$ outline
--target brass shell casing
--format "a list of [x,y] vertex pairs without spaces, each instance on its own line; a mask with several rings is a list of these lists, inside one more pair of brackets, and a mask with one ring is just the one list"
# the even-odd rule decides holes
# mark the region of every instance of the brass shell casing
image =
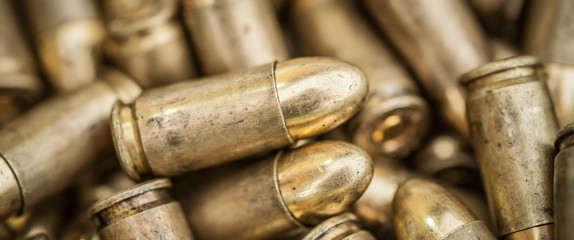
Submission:
[[279,153],[243,166],[226,169],[214,169],[192,185],[187,182],[185,186],[193,186],[182,197],[181,201],[192,226],[197,239],[267,239],[271,237],[280,237],[306,225],[316,225],[329,217],[343,212],[360,197],[371,181],[373,170],[372,162],[368,154],[361,149],[348,143],[335,141],[323,141],[313,143],[291,150]]
[[104,44],[105,53],[115,64],[132,76],[144,88],[164,85],[188,79],[197,76],[192,57],[182,25],[174,18],[178,8],[177,0],[136,1],[132,0],[106,0],[104,4],[105,8],[106,25],[109,35]]
[[101,62],[101,46],[105,36],[105,31],[103,25],[98,18],[98,13],[95,3],[91,0],[77,0],[73,1],[63,0],[24,0],[23,3],[25,7],[42,65],[48,77],[56,90],[64,92],[75,90],[96,80],[97,69]]
[[550,97],[544,79],[544,71],[538,59],[528,56],[520,56],[491,62],[473,70],[461,77],[461,83],[465,85],[468,91],[468,116],[472,139],[492,215],[498,230],[498,236],[510,235],[519,231],[553,223],[552,182],[554,150],[553,145],[554,133],[558,130]]
[[393,221],[395,225],[395,231],[399,240],[418,239],[453,240],[464,239],[479,239],[494,240],[496,239],[481,220],[479,220],[453,195],[439,185],[430,181],[416,178],[405,181],[399,188],[393,201]]
[[141,92],[140,88],[123,74],[112,70],[106,70],[101,76],[102,81],[97,81],[75,92],[55,97],[40,104],[17,119],[6,125],[0,131],[0,192],[2,196],[0,200],[0,217],[25,209],[58,192],[73,183],[79,172],[103,152],[111,150],[112,144],[109,125],[110,111],[116,101],[130,102]]
[[361,229],[359,220],[356,216],[351,213],[345,213],[332,217],[324,221],[320,224],[315,227],[301,239],[303,240],[340,240],[338,239],[347,240],[375,240],[372,234],[367,231]]
[[567,239],[574,236],[574,230],[570,225],[574,220],[574,152],[574,123],[572,123],[563,128],[557,133],[555,143],[557,154],[554,160],[554,203],[556,211],[555,212],[555,233],[556,239]]
[[365,75],[356,67],[336,60],[325,58],[302,58],[275,63],[271,63],[248,70],[209,77],[200,80],[183,82],[147,91],[131,105],[116,105],[112,111],[112,132],[119,159],[123,169],[134,181],[153,176],[175,176],[189,171],[212,166],[243,157],[287,146],[296,140],[315,136],[326,132],[345,122],[362,107],[367,93],[368,85]]
[[122,239],[170,239],[193,240],[193,236],[182,210],[180,204],[172,199],[168,191],[171,186],[171,181],[168,179],[155,179],[134,186],[118,193],[108,198],[101,200],[94,204],[90,210],[90,214],[100,229],[99,234],[103,240]]
[[455,0],[433,1],[401,0],[363,0],[367,9],[375,19],[379,26],[384,32],[413,69],[426,93],[438,105],[440,117],[448,123],[450,127],[467,136],[469,132],[466,117],[464,89],[459,86],[457,79],[466,72],[490,60],[487,40],[479,24],[464,1]]
[[274,61],[281,61],[289,58],[288,50],[271,1],[267,0],[183,0],[184,16],[204,74],[209,75],[226,72],[233,70],[246,69]]
[[564,127],[570,123],[574,122],[574,96],[572,93],[574,90],[574,65],[554,63],[546,63],[544,67],[547,75],[547,83],[556,116],[560,127]]
[[319,55],[337,58],[355,64],[364,71],[369,81],[369,98],[363,110],[351,121],[350,126],[354,143],[363,148],[373,156],[382,155],[389,157],[404,156],[417,148],[421,140],[426,134],[430,120],[430,113],[427,104],[419,95],[415,84],[390,51],[377,36],[355,6],[355,2],[344,0],[330,0],[310,1],[301,0],[293,2],[289,20],[294,31],[293,35],[304,55]]

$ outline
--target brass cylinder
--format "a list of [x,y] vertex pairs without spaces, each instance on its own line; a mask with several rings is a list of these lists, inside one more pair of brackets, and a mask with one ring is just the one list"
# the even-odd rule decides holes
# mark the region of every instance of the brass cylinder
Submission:
[[337,240],[341,239],[348,240],[375,240],[372,234],[367,231],[361,229],[359,220],[354,214],[350,213],[345,213],[332,217],[324,221],[320,224],[316,226],[308,233],[301,240]]
[[250,68],[274,61],[281,61],[289,58],[289,54],[271,1],[267,0],[184,0],[184,17],[194,45],[204,74],[210,75],[234,70]]
[[574,236],[574,230],[569,226],[574,220],[574,146],[574,122],[561,129],[556,135],[555,146],[557,153],[554,162],[554,202],[556,211],[554,216],[556,221],[555,226],[555,235],[557,239],[568,239]]
[[168,189],[172,187],[170,179],[155,179],[134,186],[107,198],[96,202],[89,211],[90,216],[94,219],[99,228],[99,234],[102,240],[125,239],[169,239],[194,240],[193,236],[179,203],[171,198]]
[[542,65],[538,59],[528,56],[520,56],[492,62],[479,67],[461,77],[461,83],[466,86],[468,93],[468,116],[472,139],[492,215],[498,230],[498,236],[514,239],[513,234],[527,229],[531,233],[537,233],[530,228],[544,228],[543,225],[553,224],[552,182],[554,149],[552,144],[557,125],[548,91],[545,83]]
[[110,112],[111,108],[116,101],[131,102],[140,92],[139,87],[128,78],[117,71],[107,70],[101,75],[102,81],[97,81],[75,92],[55,97],[44,102],[12,122],[0,129],[0,177],[0,192],[3,193],[0,199],[0,218],[29,207],[48,197],[57,193],[72,184],[82,169],[88,165],[106,150],[111,150],[112,144],[109,125]]
[[319,55],[337,58],[355,64],[364,71],[369,81],[369,98],[363,110],[351,121],[350,126],[354,143],[363,148],[372,155],[383,155],[389,157],[405,156],[418,147],[428,128],[430,120],[428,105],[418,94],[418,90],[411,78],[371,28],[352,1],[344,0],[321,0],[310,1],[300,0],[293,3],[289,19],[297,42],[304,55]]
[[464,73],[490,60],[487,41],[481,28],[464,1],[454,0],[430,1],[402,0],[363,0],[367,9],[387,36],[413,69],[425,91],[438,107],[440,116],[447,122],[448,126],[467,136],[469,131],[466,120],[464,90],[459,86],[457,79]]
[[574,96],[572,93],[574,90],[574,65],[555,63],[546,63],[545,68],[547,76],[547,83],[556,116],[560,127],[564,127],[570,123],[574,122]]
[[481,220],[479,220],[454,196],[441,186],[428,180],[419,179],[414,179],[406,180],[397,190],[396,195],[393,201],[393,221],[395,225],[395,231],[399,240],[414,239],[458,240],[459,239],[479,239],[494,240],[496,239]]
[[204,174],[191,185],[186,180],[185,185],[189,190],[182,196],[182,204],[198,239],[267,239],[271,237],[280,237],[303,226],[318,224],[331,216],[341,213],[360,197],[371,181],[373,170],[371,158],[361,149],[348,143],[335,141],[323,141],[309,144],[298,148],[273,155],[266,159],[239,166],[213,170]]
[[209,77],[195,81],[189,81],[147,91],[131,105],[119,104],[113,107],[111,125],[117,152],[123,169],[132,179],[138,180],[152,176],[175,176],[189,171],[219,164],[236,159],[286,146],[299,139],[320,135],[340,125],[352,116],[362,107],[367,93],[368,85],[365,75],[356,67],[336,60],[325,58],[300,58],[287,61],[267,64],[248,70]]
[[106,24],[109,35],[104,44],[105,53],[115,64],[128,73],[144,88],[170,84],[176,82],[189,79],[197,75],[193,62],[193,58],[181,25],[175,17],[178,7],[178,1],[171,0],[138,1],[134,0],[104,0]]
[[23,2],[31,29],[42,65],[50,81],[56,90],[63,92],[74,90],[95,81],[98,67],[101,63],[101,46],[106,33],[100,20],[95,3],[91,0],[77,0],[73,1],[63,0],[24,0]]

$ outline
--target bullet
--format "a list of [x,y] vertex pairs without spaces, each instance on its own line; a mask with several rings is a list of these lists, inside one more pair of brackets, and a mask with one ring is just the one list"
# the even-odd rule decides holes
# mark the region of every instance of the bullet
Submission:
[[8,1],[0,1],[0,21],[3,25],[0,29],[0,110],[0,126],[15,118],[39,98],[42,92],[43,88],[42,84],[36,73],[35,64],[29,47],[23,35],[22,28],[16,17],[14,6]]
[[393,202],[393,221],[395,225],[395,231],[399,240],[412,239],[435,239],[439,240],[472,239],[484,239],[495,240],[496,238],[489,231],[483,222],[479,220],[454,196],[441,186],[431,181],[415,178],[404,182],[398,189]]
[[106,33],[100,21],[95,3],[91,0],[78,0],[74,1],[62,0],[22,0],[24,6],[42,65],[47,76],[55,89],[61,92],[71,91],[95,81],[98,67],[101,63],[101,46]]
[[183,0],[184,10],[183,14],[204,74],[209,75],[226,72],[232,70],[247,69],[274,61],[281,61],[290,58],[271,0]]
[[360,224],[356,216],[351,213],[342,213],[342,214],[332,217],[324,221],[320,224],[315,227],[301,239],[303,240],[336,240],[340,239],[351,240],[375,240],[375,239],[370,232],[361,229]]
[[131,105],[119,104],[113,107],[111,125],[117,152],[122,167],[127,174],[136,181],[153,176],[175,176],[186,172],[219,164],[251,155],[287,146],[297,140],[322,134],[338,126],[350,118],[362,107],[367,93],[368,85],[365,75],[356,67],[340,61],[326,58],[300,58],[281,62],[271,63],[247,70],[209,77],[194,81],[187,81],[147,91]]
[[171,186],[171,181],[168,179],[156,179],[141,183],[95,203],[89,211],[90,214],[98,226],[101,239],[105,240],[120,239],[171,239],[194,240],[193,236],[182,210],[180,204],[172,199],[168,191]]
[[281,237],[305,226],[318,224],[330,217],[341,213],[357,200],[368,186],[373,174],[373,166],[370,157],[361,149],[349,143],[334,141],[323,141],[306,145],[296,149],[280,152],[267,158],[241,165],[234,165],[227,168],[213,169],[203,173],[193,174],[196,180],[182,182],[186,189],[186,193],[181,193],[181,202],[193,228],[196,239],[267,239],[271,237]]
[[188,79],[197,76],[192,57],[191,50],[188,46],[183,27],[174,16],[179,9],[177,0],[136,1],[128,0],[106,0],[103,5],[105,10],[105,23],[109,36],[104,43],[105,54],[111,58],[109,59],[131,76],[144,88],[164,85]]
[[574,219],[574,191],[572,191],[574,184],[574,148],[572,147],[574,142],[574,123],[572,123],[563,128],[556,134],[555,147],[557,154],[554,160],[554,202],[556,211],[554,216],[556,222],[554,231],[556,239],[568,239],[574,236],[574,229],[570,229],[570,224]]
[[456,80],[464,73],[490,60],[487,40],[479,24],[465,2],[457,0],[431,1],[401,0],[363,0],[367,8],[379,26],[412,68],[416,74],[424,90],[437,106],[440,117],[447,122],[449,127],[456,130],[464,136],[468,136],[468,129],[465,112],[465,93]]
[[112,70],[107,70],[101,74],[101,80],[72,93],[57,96],[42,103],[10,123],[0,129],[0,191],[3,195],[0,199],[0,219],[13,213],[19,212],[61,191],[66,187],[72,184],[82,169],[86,167],[99,156],[112,149],[112,144],[109,127],[110,109],[116,101],[130,102],[141,92],[140,88],[128,78],[119,72]]
[[339,0],[306,1],[300,0],[294,2],[291,7],[289,19],[294,36],[304,55],[312,56],[317,55],[337,58],[355,64],[364,71],[369,81],[369,98],[363,110],[349,124],[354,143],[366,150],[372,156],[381,155],[389,157],[404,157],[416,148],[427,131],[430,121],[430,114],[427,103],[418,95],[417,87],[407,73],[371,28],[352,1]]
[[534,239],[543,239],[552,235],[550,231],[553,227],[553,203],[552,160],[554,156],[553,140],[557,127],[551,101],[545,82],[544,70],[540,61],[532,56],[518,56],[488,63],[473,70],[461,77],[461,83],[466,86],[468,93],[468,116],[472,139],[488,200],[498,231],[498,236],[507,239],[516,239],[520,235],[528,235]]
[[564,127],[570,123],[574,122],[574,99],[572,93],[574,89],[574,65],[555,63],[546,63],[545,68],[547,76],[547,83],[556,116],[560,127]]

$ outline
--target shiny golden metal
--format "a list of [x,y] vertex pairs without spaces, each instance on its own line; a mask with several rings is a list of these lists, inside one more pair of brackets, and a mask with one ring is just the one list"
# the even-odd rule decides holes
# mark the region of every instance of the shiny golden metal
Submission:
[[348,143],[335,141],[323,141],[306,145],[299,148],[279,153],[268,158],[252,162],[248,165],[206,170],[201,178],[192,183],[185,181],[186,192],[182,196],[182,204],[198,239],[265,239],[282,236],[305,225],[316,225],[329,217],[341,213],[360,197],[371,181],[373,170],[372,159],[361,149]]
[[570,123],[574,122],[574,94],[572,94],[574,91],[574,65],[555,63],[546,63],[545,68],[547,76],[547,83],[551,98],[552,98],[554,110],[560,127],[564,127]]
[[349,240],[375,240],[372,234],[367,231],[361,229],[359,220],[354,214],[350,213],[345,213],[332,217],[324,221],[320,224],[315,227],[301,239],[303,240],[342,240],[340,239]]
[[105,22],[109,35],[105,42],[104,47],[105,52],[115,64],[128,73],[144,88],[165,85],[175,82],[189,79],[197,75],[193,62],[191,51],[187,43],[182,25],[174,17],[178,9],[178,0],[156,0],[150,1],[128,0],[105,0],[104,4],[106,21]]
[[155,179],[134,186],[105,199],[99,201],[93,205],[89,212],[92,217],[100,229],[100,236],[103,240],[122,239],[171,239],[192,240],[193,236],[182,210],[180,204],[172,199],[168,191],[171,186],[171,181],[168,179]]
[[393,221],[395,225],[395,231],[399,240],[414,239],[427,239],[448,240],[471,239],[484,239],[493,240],[497,239],[490,232],[482,221],[477,219],[459,200],[439,185],[430,181],[419,179],[410,179],[402,184],[398,189],[393,202]]
[[[520,56],[492,62],[477,68],[461,77],[461,83],[465,85],[468,91],[468,114],[473,146],[475,150],[488,200],[498,231],[498,236],[514,239],[514,233],[524,230],[531,234],[547,229],[544,225],[553,223],[552,180],[554,151],[552,143],[557,127],[551,101],[544,79],[544,73],[542,65],[538,59],[528,56]],[[539,239],[543,235],[537,235],[532,239]]]
[[289,20],[294,31],[292,35],[297,41],[297,46],[302,49],[304,55],[319,55],[337,58],[355,64],[364,71],[369,81],[369,98],[365,107],[350,124],[354,143],[366,150],[371,156],[380,155],[391,157],[404,156],[418,147],[421,138],[425,136],[430,120],[428,105],[418,94],[417,88],[412,80],[396,59],[371,28],[352,1],[344,0],[317,0],[313,1],[299,0],[293,3],[290,11]]
[[27,208],[52,195],[72,184],[80,171],[104,152],[111,150],[112,144],[109,127],[110,109],[116,101],[130,102],[141,92],[140,88],[123,74],[113,70],[106,70],[101,76],[102,81],[97,81],[92,84],[72,93],[55,97],[44,102],[12,122],[0,129],[0,193],[0,218]]
[[571,226],[571,223],[574,222],[574,150],[574,122],[561,129],[556,135],[555,146],[557,153],[554,163],[554,202],[556,211],[555,212],[555,235],[557,239],[568,239],[574,236],[574,230]]
[[437,105],[441,117],[448,122],[450,127],[467,136],[469,132],[466,119],[464,92],[456,80],[464,73],[490,60],[487,41],[481,28],[464,1],[454,0],[428,1],[406,0],[363,0],[367,8],[392,42],[406,59],[417,75],[426,93]]
[[301,58],[281,62],[271,63],[248,70],[210,77],[195,81],[189,81],[147,91],[131,105],[116,105],[112,111],[111,125],[117,152],[123,169],[132,179],[139,180],[153,176],[174,176],[193,170],[215,165],[257,153],[284,147],[299,139],[320,135],[340,125],[356,113],[363,105],[368,89],[368,84],[364,73],[356,67],[336,60],[325,58]]
[[60,91],[71,91],[95,81],[98,67],[101,63],[101,46],[105,35],[105,31],[100,21],[95,3],[91,0],[24,0],[23,3],[25,7],[27,16],[31,26],[42,65],[49,79],[55,88]]
[[288,60],[289,55],[272,3],[268,0],[183,0],[184,10],[184,16],[204,74],[210,75],[234,70],[250,68],[274,61]]

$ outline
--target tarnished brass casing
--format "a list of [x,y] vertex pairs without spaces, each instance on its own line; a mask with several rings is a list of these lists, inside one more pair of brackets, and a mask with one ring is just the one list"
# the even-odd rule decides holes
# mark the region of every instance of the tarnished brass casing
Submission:
[[556,116],[560,127],[564,127],[570,123],[574,122],[574,94],[572,94],[574,91],[574,65],[555,63],[546,63],[545,68],[547,76],[547,83]]
[[102,81],[97,81],[75,92],[55,97],[44,102],[12,122],[0,129],[0,186],[0,218],[27,208],[56,193],[73,183],[80,171],[106,150],[111,150],[112,144],[109,125],[110,111],[116,101],[130,102],[141,92],[140,88],[126,76],[114,70],[106,70],[100,77]]
[[471,239],[479,239],[494,240],[496,239],[481,220],[479,220],[453,195],[439,185],[430,181],[416,178],[405,181],[399,188],[393,201],[393,221],[395,225],[395,231],[399,240],[414,239],[427,239],[448,240]]
[[246,156],[287,146],[296,140],[322,134],[340,125],[356,113],[363,105],[368,89],[368,84],[364,73],[352,65],[328,58],[300,58],[281,62],[271,63],[247,70],[209,77],[200,80],[183,82],[147,91],[131,105],[116,105],[113,110],[111,123],[117,152],[123,169],[134,181],[153,176],[175,176],[189,171],[219,164]]
[[301,239],[303,240],[338,240],[342,239],[347,240],[375,240],[372,234],[367,231],[361,229],[359,220],[354,214],[350,213],[345,213],[332,217],[324,221],[320,224],[315,227]]
[[149,1],[127,0],[104,0],[106,24],[109,35],[104,44],[105,53],[117,65],[132,76],[144,88],[165,85],[175,82],[189,79],[197,75],[193,62],[193,58],[184,33],[183,27],[174,17],[179,7],[177,0],[157,0]]
[[172,199],[168,191],[171,186],[171,181],[168,179],[155,179],[134,186],[105,199],[99,201],[92,206],[89,213],[92,217],[100,229],[99,234],[102,240],[123,239],[173,239],[190,240],[194,239],[180,204],[176,201]]
[[95,3],[91,0],[24,0],[23,2],[36,44],[42,65],[54,88],[60,91],[71,91],[95,81],[98,67],[101,63],[101,46],[106,33],[100,20]]
[[556,136],[555,146],[557,153],[554,163],[554,202],[556,211],[554,212],[555,220],[555,233],[556,239],[568,239],[574,236],[574,230],[571,226],[571,224],[574,220],[574,149],[574,122],[561,129]]
[[36,74],[35,63],[33,59],[28,45],[27,45],[21,30],[22,26],[18,23],[12,6],[9,1],[0,1],[0,21],[2,25],[0,29],[0,125],[1,125],[17,117],[28,105],[37,100],[43,88],[42,84]]
[[309,144],[296,149],[278,153],[268,158],[253,162],[246,166],[234,167],[230,169],[215,169],[204,178],[184,185],[192,188],[182,196],[182,204],[198,239],[267,239],[271,237],[279,237],[303,226],[318,224],[327,218],[341,213],[357,200],[368,186],[373,174],[373,164],[368,154],[361,149],[348,143],[335,141],[323,141]]
[[487,40],[479,24],[464,1],[456,0],[426,1],[410,0],[363,0],[366,6],[379,25],[416,73],[426,93],[437,104],[441,117],[448,122],[450,127],[467,136],[469,132],[466,119],[464,91],[459,85],[457,81],[462,74],[490,60]]
[[488,63],[473,70],[461,77],[461,83],[466,86],[468,93],[468,116],[472,139],[492,215],[498,230],[498,236],[504,236],[509,239],[516,239],[513,235],[520,231],[532,234],[537,232],[543,235],[531,236],[536,239],[550,233],[537,230],[551,228],[542,226],[553,223],[553,206],[552,161],[554,157],[553,140],[557,125],[550,97],[545,83],[542,65],[538,59],[528,56],[518,56]]
[[372,155],[382,155],[390,157],[404,156],[418,147],[421,138],[425,136],[430,120],[428,105],[418,94],[418,90],[413,81],[388,49],[370,27],[352,1],[344,0],[317,0],[313,1],[299,0],[293,2],[289,20],[294,31],[293,35],[305,55],[319,55],[337,58],[355,64],[365,72],[369,81],[369,98],[363,110],[351,121],[350,126],[353,137],[353,142],[364,149]]
[[204,74],[210,75],[234,70],[250,68],[274,61],[288,60],[289,54],[272,3],[268,0],[183,0],[184,10],[184,16]]

